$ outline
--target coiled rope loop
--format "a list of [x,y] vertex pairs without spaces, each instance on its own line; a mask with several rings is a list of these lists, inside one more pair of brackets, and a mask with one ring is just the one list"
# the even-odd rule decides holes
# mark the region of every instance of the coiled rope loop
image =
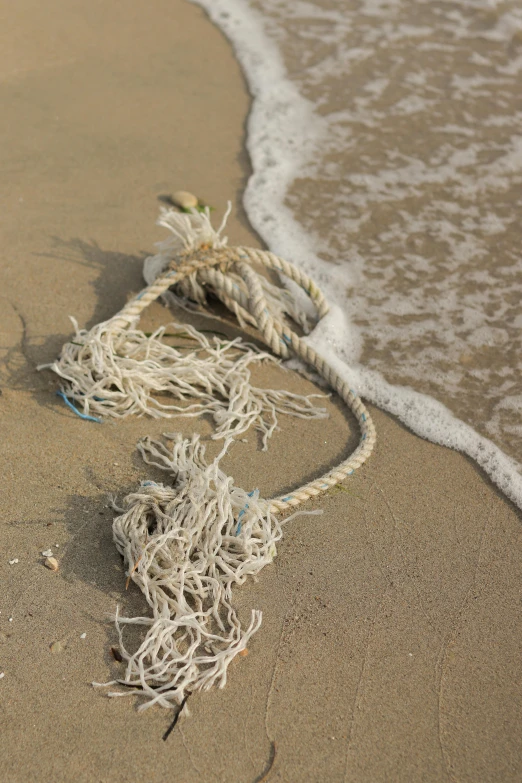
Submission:
[[[288,325],[290,320],[308,329],[308,311],[288,289],[277,288],[253,268],[256,264],[280,274],[306,291],[320,320],[328,311],[328,305],[318,286],[307,275],[271,252],[244,247],[230,247],[221,235],[228,213],[217,231],[212,228],[208,213],[184,215],[164,210],[159,221],[173,236],[159,244],[160,252],[144,261],[144,278],[149,284],[114,317],[87,330],[76,329],[75,338],[63,346],[60,358],[49,366],[63,381],[62,396],[84,418],[93,419],[92,413],[118,418],[143,414],[158,417],[213,415],[216,429],[212,437],[225,439],[221,453],[208,465],[200,436],[164,435],[166,442],[145,438],[137,445],[146,463],[167,472],[172,480],[166,485],[147,480],[123,499],[119,515],[113,521],[113,539],[126,564],[127,575],[142,591],[151,610],[151,616],[128,618],[116,613],[115,623],[126,668],[125,677],[105,685],[125,685],[125,692],[109,692],[110,696],[138,693],[147,698],[141,709],[157,704],[170,708],[185,704],[188,694],[226,683],[228,665],[260,627],[261,611],[252,611],[250,623],[245,629],[232,603],[232,589],[273,561],[284,523],[278,515],[331,488],[362,465],[373,450],[376,430],[360,398],[328,363]],[[308,397],[282,390],[258,389],[251,384],[250,365],[262,361],[276,361],[273,356],[237,339],[223,342],[214,337],[212,341],[189,325],[170,324],[168,329],[196,343],[183,348],[165,343],[166,325],[147,335],[136,327],[144,308],[161,296],[171,299],[174,294],[204,305],[208,293],[215,294],[236,317],[241,326],[252,325],[275,356],[286,358],[294,355],[316,370],[339,395],[357,418],[361,433],[359,444],[350,457],[324,475],[286,495],[268,500],[260,497],[258,488],[248,492],[237,486],[218,465],[234,438],[254,424],[263,434],[264,448],[276,426],[278,412],[305,418],[323,418],[327,413]],[[125,648],[122,630],[128,625],[141,625],[147,632],[134,653]],[[84,410],[82,414],[72,404],[71,399]],[[320,512],[297,510],[295,514]]]
[[[319,319],[323,317],[329,309],[324,296],[313,280],[292,264],[267,251],[240,246],[221,247],[182,252],[172,260],[168,269],[124,307],[110,322],[114,327],[123,328],[134,324],[146,307],[173,286],[189,280],[189,289],[199,285],[211,290],[239,319],[254,326],[274,354],[287,358],[293,353],[316,370],[344,401],[357,419],[362,434],[357,449],[348,458],[319,478],[300,487],[288,495],[275,498],[270,501],[270,512],[284,511],[324,492],[351,474],[367,460],[373,449],[376,437],[374,425],[368,412],[360,398],[327,362],[306,342],[274,315],[264,293],[261,278],[252,267],[253,262],[282,274],[299,285],[306,293],[314,305]],[[244,285],[235,282],[238,275]]]

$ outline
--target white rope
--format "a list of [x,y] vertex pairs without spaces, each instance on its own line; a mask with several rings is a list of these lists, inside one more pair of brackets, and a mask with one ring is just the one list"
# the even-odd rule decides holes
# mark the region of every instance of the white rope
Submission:
[[[123,500],[123,512],[113,521],[114,540],[126,563],[128,578],[140,587],[152,611],[152,617],[115,618],[123,656],[127,663],[125,679],[116,681],[149,698],[142,708],[157,703],[169,708],[182,703],[188,693],[225,684],[228,665],[260,626],[261,614],[255,610],[246,629],[242,627],[232,603],[232,586],[254,575],[274,558],[282,527],[277,515],[329,489],[363,464],[373,449],[376,430],[361,400],[336,373],[284,320],[287,315],[305,331],[311,327],[310,315],[288,291],[277,288],[253,270],[257,263],[292,281],[305,292],[320,319],[329,308],[316,284],[297,268],[269,252],[245,247],[229,247],[222,234],[228,212],[217,232],[212,228],[208,212],[183,215],[173,210],[162,210],[160,222],[172,235],[159,245],[159,253],[145,261],[144,273],[148,286],[115,316],[87,331],[76,328],[75,338],[64,346],[59,359],[49,366],[63,381],[61,394],[82,408],[84,417],[146,415],[158,417],[212,415],[216,428],[214,436],[226,439],[222,452],[208,465],[199,438],[183,439],[179,434],[166,436],[167,443],[146,438],[138,446],[145,461],[170,473],[170,485],[147,482]],[[257,388],[251,384],[251,365],[278,359],[238,339],[230,341],[211,340],[193,328],[172,323],[147,336],[136,327],[141,313],[153,301],[173,293],[178,301],[205,304],[209,292],[218,297],[236,316],[240,324],[254,325],[273,354],[285,358],[296,356],[315,371],[342,397],[357,419],[362,435],[354,454],[326,474],[283,497],[263,501],[255,487],[248,492],[235,486],[219,466],[233,438],[254,425],[262,432],[264,449],[277,424],[278,413],[309,418],[325,417],[325,410],[314,405],[313,397]],[[147,634],[135,654],[127,652],[121,630],[128,624],[145,626]]]

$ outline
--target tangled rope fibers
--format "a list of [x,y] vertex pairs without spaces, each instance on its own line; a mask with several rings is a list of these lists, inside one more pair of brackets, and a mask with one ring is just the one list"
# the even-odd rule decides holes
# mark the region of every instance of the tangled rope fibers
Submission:
[[[166,418],[211,414],[216,427],[213,437],[225,440],[218,458],[207,464],[204,446],[197,435],[185,440],[180,434],[165,435],[163,440],[144,439],[137,445],[145,462],[166,471],[170,480],[165,485],[148,480],[124,499],[122,512],[113,522],[114,541],[125,562],[128,578],[140,587],[150,607],[152,617],[122,617],[117,610],[115,621],[126,669],[125,677],[103,685],[125,685],[127,692],[110,692],[111,697],[138,693],[147,697],[140,710],[156,703],[171,709],[185,702],[187,694],[226,683],[227,667],[261,625],[261,613],[253,610],[248,627],[243,627],[232,603],[232,589],[273,561],[282,532],[280,514],[329,489],[363,464],[373,449],[376,430],[361,400],[345,382],[289,325],[292,321],[306,333],[329,309],[317,285],[296,267],[269,252],[245,247],[229,247],[222,234],[230,208],[218,230],[212,228],[208,211],[185,214],[163,208],[159,223],[170,231],[170,237],[158,246],[159,252],[145,261],[144,276],[148,286],[112,318],[86,331],[75,325],[75,335],[50,368],[62,379],[61,394],[85,418],[143,415]],[[339,395],[355,415],[361,431],[360,443],[350,457],[327,473],[284,496],[266,500],[240,488],[221,470],[220,462],[235,438],[253,425],[262,433],[263,449],[277,426],[278,413],[315,419],[326,415],[313,398],[252,386],[250,367],[259,362],[276,362],[294,356],[316,371]],[[188,308],[204,307],[210,294],[219,299],[236,317],[241,326],[254,326],[271,354],[241,340],[210,339],[192,327],[171,323],[148,335],[136,327],[143,309],[160,297]],[[123,628],[128,625],[143,626],[147,632],[136,653],[128,652],[123,641]],[[287,288],[276,287],[254,269],[254,264],[276,272]],[[312,309],[288,288],[292,285],[305,292]],[[188,347],[169,345],[165,340],[175,337]]]

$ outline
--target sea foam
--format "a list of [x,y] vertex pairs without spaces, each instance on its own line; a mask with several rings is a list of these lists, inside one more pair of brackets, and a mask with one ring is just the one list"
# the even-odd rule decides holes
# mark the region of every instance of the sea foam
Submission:
[[250,221],[271,250],[297,264],[318,281],[332,303],[332,311],[308,338],[364,398],[393,414],[419,436],[467,454],[481,466],[507,497],[522,508],[522,470],[514,458],[522,437],[522,397],[513,346],[522,312],[511,307],[510,296],[522,291],[520,260],[511,230],[521,201],[513,197],[513,187],[522,181],[522,138],[516,131],[522,108],[514,99],[515,84],[522,70],[522,56],[510,53],[522,28],[522,14],[515,3],[477,2],[408,5],[401,0],[365,0],[360,4],[266,0],[261,7],[253,0],[195,0],[231,41],[253,97],[246,140],[253,170],[243,199]]

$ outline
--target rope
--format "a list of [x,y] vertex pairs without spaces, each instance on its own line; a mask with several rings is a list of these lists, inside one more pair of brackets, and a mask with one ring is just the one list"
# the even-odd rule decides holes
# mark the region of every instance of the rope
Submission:
[[[261,625],[261,611],[253,610],[249,626],[243,627],[232,601],[232,589],[273,561],[284,524],[296,515],[322,512],[297,510],[280,521],[279,515],[324,492],[354,472],[369,457],[375,442],[375,428],[361,399],[321,356],[287,324],[290,319],[307,329],[307,312],[286,289],[277,288],[253,268],[256,264],[285,276],[306,292],[319,319],[328,313],[328,304],[315,282],[293,265],[270,252],[246,247],[229,247],[220,235],[227,217],[215,232],[207,214],[182,215],[165,210],[160,221],[175,237],[160,244],[160,252],[145,261],[144,275],[148,285],[113,317],[88,331],[76,329],[75,339],[64,345],[60,358],[49,367],[65,381],[61,397],[80,417],[99,421],[91,413],[116,417],[145,414],[158,417],[213,415],[217,430],[212,437],[226,439],[220,455],[208,464],[199,436],[164,435],[164,442],[144,437],[137,446],[145,462],[167,472],[172,479],[168,485],[147,480],[122,500],[123,505],[113,523],[113,539],[126,564],[128,578],[141,589],[152,611],[152,616],[128,618],[116,613],[115,623],[126,668],[125,677],[102,685],[124,685],[125,692],[109,692],[109,696],[140,694],[148,700],[139,707],[185,705],[188,694],[226,683],[228,666]],[[296,356],[314,369],[340,396],[357,419],[361,433],[359,444],[351,456],[321,477],[282,496],[267,500],[259,496],[259,490],[244,491],[220,467],[220,461],[237,434],[247,431],[253,422],[263,433],[264,448],[276,426],[278,412],[306,418],[324,418],[326,412],[312,403],[311,398],[285,391],[255,388],[250,382],[251,363],[277,359]],[[170,324],[168,329],[192,340],[198,346],[187,354],[163,342],[167,326],[147,335],[135,327],[145,308],[160,297],[171,298],[173,288],[187,299],[203,304],[209,291],[219,298],[242,325],[251,324],[272,352],[267,353],[239,340],[213,342],[189,325]],[[122,633],[126,625],[142,625],[146,634],[133,654],[125,648]],[[193,402],[186,407],[162,403],[158,393]]]
[[[292,330],[273,315],[264,293],[260,276],[253,269],[251,264],[256,263],[280,273],[292,280],[304,290],[314,305],[319,319],[325,316],[329,308],[324,296],[313,280],[292,264],[268,251],[241,246],[223,248],[201,249],[180,254],[169,264],[169,270],[144,289],[121,310],[110,322],[115,328],[125,328],[135,323],[143,311],[170,288],[189,278],[203,286],[211,286],[212,290],[231,310],[256,327],[262,338],[274,354],[288,359],[291,352],[315,369],[344,401],[357,419],[361,433],[360,443],[348,458],[319,478],[300,487],[285,496],[280,496],[269,501],[271,512],[283,511],[295,507],[309,499],[323,493],[350,475],[366,461],[372,452],[376,438],[375,429],[369,413],[360,398],[327,362],[309,345]],[[230,274],[233,270],[243,281],[245,290],[239,287]]]

